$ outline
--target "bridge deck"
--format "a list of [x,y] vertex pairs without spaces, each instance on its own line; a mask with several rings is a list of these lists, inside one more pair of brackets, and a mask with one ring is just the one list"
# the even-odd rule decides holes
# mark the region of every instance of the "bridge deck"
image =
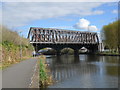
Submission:
[[99,43],[90,42],[92,43],[86,42],[53,42],[55,43],[51,42],[29,42],[32,44],[97,44]]

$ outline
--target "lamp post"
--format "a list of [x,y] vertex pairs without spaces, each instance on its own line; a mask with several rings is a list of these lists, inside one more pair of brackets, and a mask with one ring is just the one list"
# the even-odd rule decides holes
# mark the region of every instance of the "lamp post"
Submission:
[[[22,60],[22,37],[20,37],[20,60]],[[20,36],[22,32],[23,31],[20,31]]]

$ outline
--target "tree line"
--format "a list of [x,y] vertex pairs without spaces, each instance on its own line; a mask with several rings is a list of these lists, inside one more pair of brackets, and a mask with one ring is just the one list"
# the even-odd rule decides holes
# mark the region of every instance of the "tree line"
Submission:
[[115,21],[107,25],[103,26],[102,31],[103,36],[104,34],[104,44],[106,48],[107,48],[112,52],[118,52],[119,51],[120,53],[120,30],[119,26],[120,24],[120,20],[116,20],[118,21]]

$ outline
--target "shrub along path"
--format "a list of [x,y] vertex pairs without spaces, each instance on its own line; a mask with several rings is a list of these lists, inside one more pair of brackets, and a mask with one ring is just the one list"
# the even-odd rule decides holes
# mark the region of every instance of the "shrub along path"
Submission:
[[32,58],[21,62],[17,64],[12,65],[11,67],[7,68],[2,71],[2,88],[28,88],[31,81],[31,78],[34,72],[34,69],[37,62],[37,58]]

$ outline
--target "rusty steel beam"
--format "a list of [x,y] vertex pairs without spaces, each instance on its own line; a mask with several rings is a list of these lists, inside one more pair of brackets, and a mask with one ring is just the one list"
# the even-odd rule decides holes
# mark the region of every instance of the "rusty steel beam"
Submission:
[[44,43],[48,42],[55,43],[81,43],[85,44],[86,42],[86,44],[99,43],[99,39],[97,33],[91,32],[82,32],[78,31],[66,30],[59,29],[45,28],[41,28],[31,27],[28,34],[28,38],[30,39],[30,42],[37,42]]

